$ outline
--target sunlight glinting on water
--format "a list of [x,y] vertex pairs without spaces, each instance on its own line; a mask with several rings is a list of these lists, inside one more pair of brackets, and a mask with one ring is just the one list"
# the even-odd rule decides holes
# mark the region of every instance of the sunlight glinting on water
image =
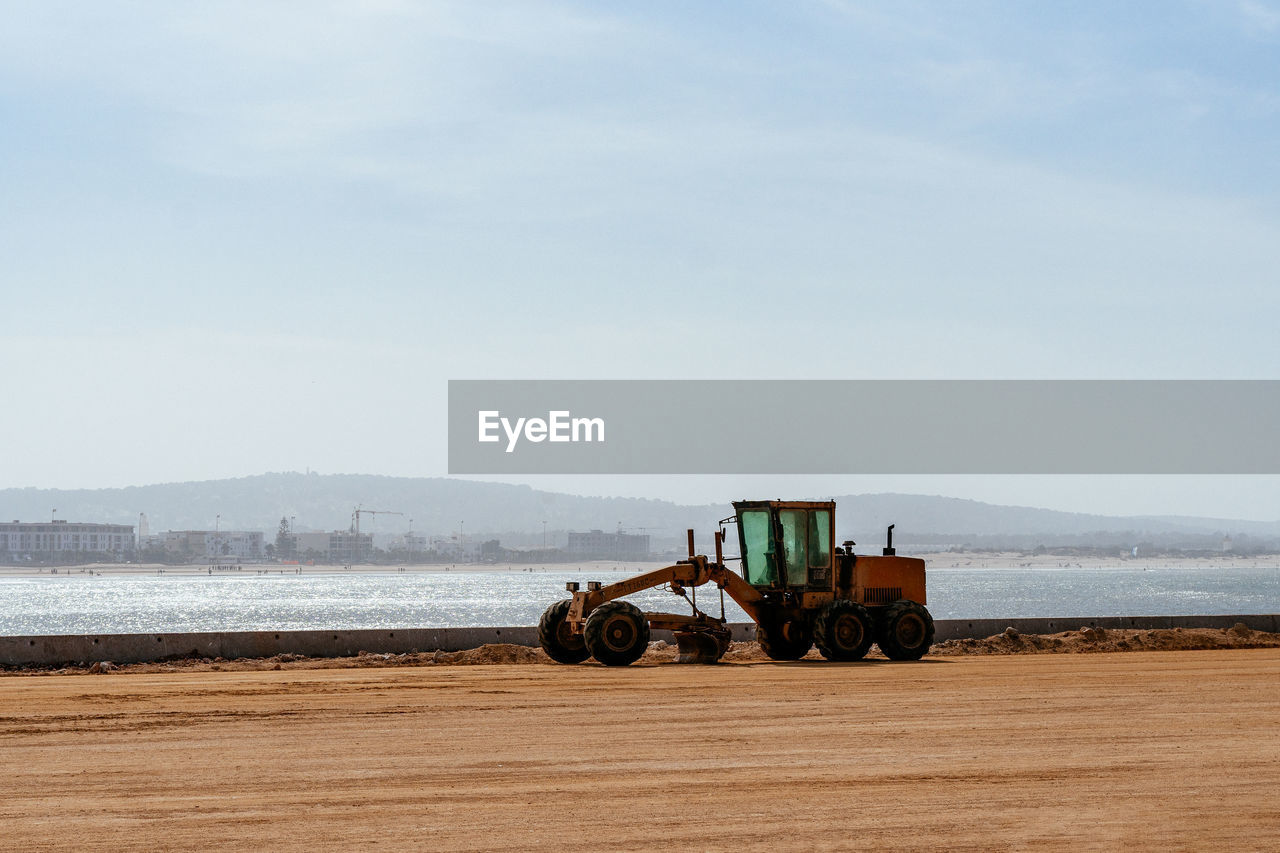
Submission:
[[[534,625],[548,604],[565,597],[565,581],[618,580],[624,573],[547,570],[533,571],[476,571],[223,576],[165,575],[25,577],[0,579],[0,635],[30,635],[241,630],[291,630]],[[929,608],[936,619],[977,618],[1280,613],[1280,568],[1063,569],[942,569],[929,572]],[[685,613],[689,605],[662,589],[628,596],[643,609]],[[699,588],[699,607],[715,616],[721,611],[715,587]],[[727,598],[725,612],[730,621],[748,621],[746,615]]]

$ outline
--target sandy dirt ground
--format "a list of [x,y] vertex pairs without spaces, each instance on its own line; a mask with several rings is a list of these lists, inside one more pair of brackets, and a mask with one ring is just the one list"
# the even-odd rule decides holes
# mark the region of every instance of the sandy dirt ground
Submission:
[[134,850],[565,849],[777,850],[782,849],[1075,850],[1280,849],[1280,648],[1105,654],[962,655],[905,663],[738,662],[710,668],[657,663],[615,670],[592,665],[407,666],[11,676],[0,678],[0,850]]

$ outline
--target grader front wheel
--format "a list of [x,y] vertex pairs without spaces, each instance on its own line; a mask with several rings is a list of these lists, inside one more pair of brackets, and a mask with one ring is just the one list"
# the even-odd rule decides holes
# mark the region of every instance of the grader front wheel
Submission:
[[559,663],[574,664],[584,662],[590,655],[582,635],[574,635],[569,628],[569,624],[565,621],[571,604],[571,600],[563,600],[553,604],[545,611],[540,620],[538,630],[539,643],[548,656]]
[[586,621],[583,633],[586,647],[597,661],[608,666],[626,666],[640,658],[646,649],[650,638],[650,627],[642,611],[627,601],[610,601],[592,610]]

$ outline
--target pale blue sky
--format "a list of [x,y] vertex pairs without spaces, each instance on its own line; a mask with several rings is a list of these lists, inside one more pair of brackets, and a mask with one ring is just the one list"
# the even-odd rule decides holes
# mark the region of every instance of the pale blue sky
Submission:
[[[206,3],[6,3],[0,38],[0,238],[7,414],[0,424],[0,486],[105,486],[297,470],[443,475],[446,379],[491,377],[982,378],[1277,378],[1280,250],[1280,3],[1246,2],[1077,3]],[[899,489],[1107,512],[1189,512],[1280,518],[1276,478],[1091,481],[1076,479],[834,478],[829,482],[734,481],[734,491]],[[728,482],[535,480],[571,490],[721,501]]]

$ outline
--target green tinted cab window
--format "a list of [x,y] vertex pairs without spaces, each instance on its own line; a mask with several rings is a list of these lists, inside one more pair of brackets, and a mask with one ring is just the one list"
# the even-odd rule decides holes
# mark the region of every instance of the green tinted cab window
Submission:
[[807,584],[808,544],[808,511],[783,509],[779,513],[781,524],[787,581],[788,585],[803,585]]
[[744,545],[745,578],[748,583],[754,585],[772,585],[777,580],[776,557],[770,520],[770,513],[766,510],[753,510],[741,512],[740,519]]
[[816,568],[829,568],[831,555],[830,522],[830,513],[826,510],[816,510],[809,513],[809,566]]

